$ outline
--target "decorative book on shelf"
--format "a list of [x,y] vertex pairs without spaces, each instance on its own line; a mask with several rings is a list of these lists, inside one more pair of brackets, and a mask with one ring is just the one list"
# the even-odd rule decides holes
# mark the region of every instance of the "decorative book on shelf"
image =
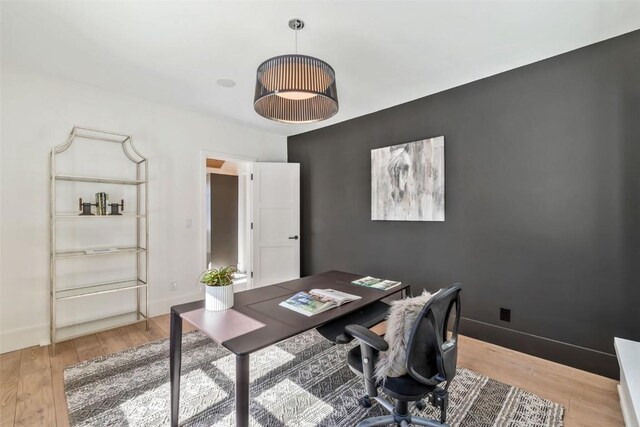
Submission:
[[278,305],[309,317],[326,311],[344,304],[362,298],[359,296],[350,294],[330,289],[314,289],[308,292],[299,292]]
[[400,285],[402,283],[398,281],[387,280],[376,278],[368,276],[361,278],[351,282],[352,284],[381,290],[385,291]]
[[109,201],[108,196],[109,195],[103,192],[100,192],[95,194],[96,199],[97,211],[97,215],[106,215],[107,213],[107,205]]

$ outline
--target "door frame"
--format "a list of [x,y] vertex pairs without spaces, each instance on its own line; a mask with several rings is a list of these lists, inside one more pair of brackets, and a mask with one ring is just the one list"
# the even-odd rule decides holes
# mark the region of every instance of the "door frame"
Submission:
[[[246,173],[249,178],[253,168],[253,163],[258,162],[256,158],[242,155],[203,149],[198,158],[199,163],[197,168],[199,175],[199,206],[198,225],[200,246],[199,261],[200,266],[204,271],[207,261],[207,229],[206,182],[207,175],[206,158],[212,158],[233,162],[247,164]],[[247,288],[251,289],[253,285],[250,272],[253,268],[253,237],[251,231],[251,217],[253,198],[253,187],[249,179],[247,179],[245,199],[246,231],[247,240],[244,251],[247,269]]]

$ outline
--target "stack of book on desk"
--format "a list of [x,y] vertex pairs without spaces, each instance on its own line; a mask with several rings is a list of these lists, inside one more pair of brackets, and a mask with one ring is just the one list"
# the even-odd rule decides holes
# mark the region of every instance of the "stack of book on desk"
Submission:
[[278,304],[281,306],[297,312],[306,316],[312,316],[326,311],[344,304],[362,298],[358,296],[330,289],[314,289],[308,292],[299,292],[288,299]]
[[400,285],[402,283],[397,281],[385,280],[368,276],[355,280],[351,282],[352,284],[371,288],[383,290],[385,291]]

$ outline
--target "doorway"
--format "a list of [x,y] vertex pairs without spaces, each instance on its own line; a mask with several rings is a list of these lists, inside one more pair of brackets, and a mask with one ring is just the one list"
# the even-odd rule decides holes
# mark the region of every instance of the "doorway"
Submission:
[[300,277],[300,182],[300,165],[293,163],[258,162],[254,159],[240,156],[203,150],[200,157],[201,187],[201,265],[205,268],[217,268],[233,264],[238,270],[234,283],[235,292],[242,291],[294,279]]
[[249,213],[248,201],[249,195],[249,187],[248,178],[251,168],[251,162],[235,159],[223,158],[219,156],[207,155],[205,159],[206,172],[205,191],[206,254],[205,268],[217,268],[229,266],[234,266],[238,270],[234,276],[234,288],[236,292],[251,288],[250,268]]

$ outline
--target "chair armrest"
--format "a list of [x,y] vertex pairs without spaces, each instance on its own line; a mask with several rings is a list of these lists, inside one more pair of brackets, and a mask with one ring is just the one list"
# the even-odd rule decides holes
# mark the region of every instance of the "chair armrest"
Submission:
[[345,328],[345,332],[376,350],[380,351],[384,351],[388,350],[388,343],[381,337],[376,334],[365,327],[361,325],[354,324],[352,325],[347,325]]

